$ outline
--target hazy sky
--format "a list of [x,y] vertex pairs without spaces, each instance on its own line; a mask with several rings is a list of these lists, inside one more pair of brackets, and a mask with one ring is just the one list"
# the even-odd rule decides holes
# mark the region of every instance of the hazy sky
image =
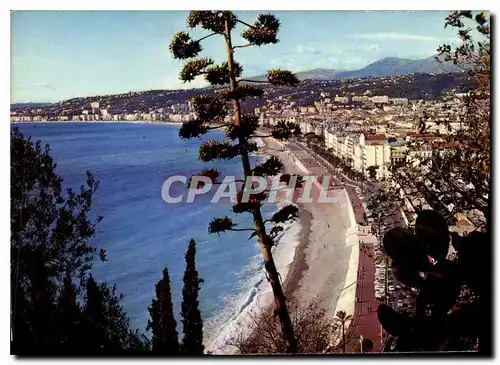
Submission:
[[[74,97],[164,88],[196,87],[202,85],[202,80],[183,85],[177,78],[183,62],[172,59],[168,47],[174,33],[186,29],[187,12],[171,11],[94,11],[18,11],[11,14],[11,44],[12,102],[43,101],[57,101]],[[456,37],[452,29],[443,29],[446,12],[432,11],[398,12],[314,11],[273,12],[281,21],[278,44],[237,49],[236,59],[244,66],[244,75],[248,76],[265,73],[266,69],[278,67],[298,71],[316,68],[357,69],[384,57],[422,58],[433,55],[439,44],[452,42]],[[219,37],[212,37],[204,41],[202,55],[212,57],[217,62],[225,61],[225,42]],[[236,12],[245,22],[253,22],[259,12]],[[239,34],[243,28],[238,27],[232,44],[245,44]],[[203,30],[187,30],[197,38],[208,33]]]

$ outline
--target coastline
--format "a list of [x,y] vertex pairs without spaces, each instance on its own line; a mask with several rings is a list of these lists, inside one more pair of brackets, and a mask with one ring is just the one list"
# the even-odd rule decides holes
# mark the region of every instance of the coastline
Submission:
[[46,124],[50,123],[55,124],[67,123],[76,124],[141,124],[162,125],[174,125],[181,126],[183,122],[171,122],[149,121],[109,121],[105,120],[97,121],[71,121],[40,121],[18,122],[9,122],[12,124]]
[[[359,255],[359,249],[357,224],[350,199],[344,189],[335,189],[329,190],[329,196],[335,197],[336,202],[332,204],[312,203],[299,204],[300,210],[298,221],[301,225],[301,229],[293,260],[284,281],[284,289],[288,296],[296,296],[301,304],[307,304],[310,300],[317,299],[321,307],[327,310],[333,322],[337,310],[345,310],[348,315],[353,315],[355,310]],[[312,167],[308,168],[307,160],[301,161],[301,156],[294,151],[284,150],[286,144],[269,138],[264,141],[266,146],[262,151],[267,155],[273,155],[279,157],[284,164],[286,173],[290,173],[320,175],[320,170]]]
[[[273,252],[278,269],[283,278],[283,288],[287,297],[296,296],[300,303],[305,305],[312,299],[318,299],[320,306],[329,311],[332,321],[337,310],[345,310],[348,315],[354,313],[359,250],[357,243],[357,235],[352,234],[352,206],[343,188],[331,191],[338,201],[332,204],[311,203],[297,204],[300,208],[298,219],[288,227],[280,239],[280,243]],[[260,139],[262,148],[259,154],[263,156],[277,156],[282,160],[286,173],[304,175],[309,174],[320,175],[317,170],[307,168],[309,160],[301,160],[301,156],[283,148],[288,144],[269,138]],[[244,327],[244,323],[250,313],[256,306],[267,307],[273,304],[272,291],[267,281],[263,279],[258,282],[245,302],[226,324]],[[41,121],[37,122],[18,122],[10,124],[35,124],[39,123],[64,124],[121,124],[182,125],[182,123],[143,121]],[[225,328],[220,328],[216,334],[217,340],[213,336],[209,346],[217,350],[213,353],[219,353],[219,349],[227,348],[224,344],[232,332]]]

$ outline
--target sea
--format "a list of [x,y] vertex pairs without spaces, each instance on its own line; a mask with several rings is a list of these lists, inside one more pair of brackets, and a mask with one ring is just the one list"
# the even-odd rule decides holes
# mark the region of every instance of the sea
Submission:
[[[117,291],[125,295],[122,304],[130,319],[131,326],[150,336],[146,329],[149,316],[148,309],[154,296],[155,284],[161,279],[163,268],[168,267],[178,331],[182,335],[180,312],[185,254],[190,239],[196,239],[196,267],[203,282],[200,293],[200,308],[204,322],[204,340],[206,351],[215,354],[231,354],[237,349],[227,344],[237,335],[244,334],[252,311],[259,306],[270,304],[270,284],[265,280],[263,264],[257,239],[249,237],[251,232],[229,232],[218,235],[208,233],[208,224],[215,217],[230,217],[241,227],[252,227],[252,217],[248,214],[233,215],[231,205],[210,203],[210,197],[197,199],[192,203],[167,203],[162,199],[161,190],[166,179],[174,175],[191,176],[206,168],[216,168],[224,176],[231,175],[241,179],[242,171],[240,159],[205,164],[198,160],[198,149],[205,139],[223,140],[223,131],[212,131],[202,139],[183,140],[178,137],[179,126],[135,123],[94,123],[56,122],[51,123],[15,123],[10,128],[18,127],[25,135],[50,145],[51,153],[57,164],[56,172],[64,179],[63,186],[78,189],[85,181],[88,170],[101,182],[94,196],[90,218],[103,217],[90,244],[107,250],[107,262],[94,261],[92,272],[96,279],[117,287]],[[296,222],[287,226],[279,241],[274,253],[276,263],[283,280],[293,259],[300,231],[300,223]],[[265,204],[262,211],[265,218],[273,214],[278,208],[275,204]],[[187,192],[187,187],[177,183],[175,196]],[[252,165],[259,163],[263,156],[252,155],[251,160]]]

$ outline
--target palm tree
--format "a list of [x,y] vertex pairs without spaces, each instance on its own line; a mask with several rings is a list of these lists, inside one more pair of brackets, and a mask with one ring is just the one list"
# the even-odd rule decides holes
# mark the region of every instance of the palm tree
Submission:
[[345,330],[347,322],[351,321],[354,317],[351,315],[347,315],[345,311],[341,310],[340,310],[336,312],[336,316],[335,321],[339,323],[341,325],[342,333],[342,339],[343,353],[347,352],[346,351],[346,345]]

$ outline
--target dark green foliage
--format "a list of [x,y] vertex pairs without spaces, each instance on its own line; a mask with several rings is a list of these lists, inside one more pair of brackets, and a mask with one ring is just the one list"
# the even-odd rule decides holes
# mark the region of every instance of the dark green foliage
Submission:
[[175,59],[185,59],[197,56],[197,55],[202,49],[200,42],[192,40],[189,35],[185,32],[178,32],[174,37],[169,47]]
[[288,139],[293,136],[297,136],[301,134],[301,130],[299,125],[296,123],[291,122],[279,121],[277,125],[273,127],[271,133],[273,137],[274,138],[280,140],[284,140]]
[[125,351],[144,351],[143,344],[137,331],[133,331],[129,329],[129,320],[126,315],[120,302],[123,298],[122,294],[117,296],[116,291],[116,284],[111,289],[104,283],[98,284],[91,275],[86,284],[86,302],[83,311],[84,320],[82,337],[84,338],[85,348],[91,353],[119,353]]
[[267,193],[264,191],[259,193],[247,194],[249,196],[244,196],[244,190],[240,190],[237,194],[236,198],[237,202],[235,205],[233,205],[232,211],[237,214],[244,213],[242,212],[247,212],[251,213],[257,209],[261,208],[262,203],[267,197]]
[[[11,305],[12,354],[65,354],[68,350],[73,354],[116,353],[128,350],[143,351],[145,345],[137,332],[128,330],[129,322],[119,303],[121,297],[116,297],[114,289],[110,291],[103,283],[100,287],[92,278],[86,280],[95,253],[105,260],[105,251],[89,246],[86,242],[95,234],[95,227],[100,217],[94,223],[86,219],[92,204],[92,197],[98,185],[90,173],[87,174],[87,187],[82,186],[77,194],[68,188],[62,195],[62,178],[55,173],[55,166],[49,148],[42,149],[39,141],[34,144],[15,128],[11,134]],[[82,291],[86,289],[87,294],[82,309],[80,304]]]
[[[230,81],[229,76],[229,70],[228,63],[224,62],[223,64],[214,66],[207,69],[207,73],[204,79],[212,85],[228,85]],[[232,70],[234,77],[240,77],[243,70],[240,64],[235,62],[233,70]]]
[[295,180],[295,186],[298,187],[302,187],[303,183],[303,177],[299,175],[291,174],[293,175],[287,174],[282,174],[279,179],[280,182],[285,182],[288,186],[290,183],[290,182]]
[[249,28],[242,32],[241,36],[246,39],[252,44],[259,46],[267,44],[274,44],[278,42],[277,35],[279,28],[280,23],[278,19],[274,15],[270,14],[260,14],[257,20],[252,27]]
[[227,230],[229,230],[235,226],[235,225],[230,218],[226,217],[222,218],[215,218],[209,225],[209,230],[208,228],[209,233],[218,233],[218,234]]
[[277,69],[273,69],[268,71],[267,76],[268,80],[272,85],[281,86],[296,86],[300,83],[296,75],[289,71]]
[[199,137],[207,133],[209,128],[203,121],[194,119],[190,121],[184,122],[179,129],[179,137],[183,139],[189,139]]
[[430,255],[437,260],[440,261],[445,259],[447,255],[449,247],[449,239],[450,233],[445,219],[437,212],[429,210],[424,210],[418,214],[415,226],[415,232],[427,249]]
[[156,299],[153,299],[151,305],[148,309],[151,319],[148,321],[147,330],[152,329],[153,336],[152,339],[152,351],[157,354],[168,355],[178,355],[180,351],[176,326],[176,321],[174,315],[171,293],[169,274],[167,267],[163,271],[163,277],[156,285]]
[[227,160],[236,157],[239,153],[237,146],[232,145],[228,142],[217,142],[213,140],[209,140],[201,145],[199,151],[199,157],[200,161],[205,162],[209,162],[216,159],[221,160]]
[[284,166],[280,159],[276,156],[272,156],[264,162],[258,165],[253,168],[253,176],[274,176],[279,174],[282,170]]
[[46,269],[57,281],[62,281],[68,271],[73,275],[80,275],[91,267],[91,262],[98,249],[88,246],[86,241],[95,234],[95,226],[103,217],[99,217],[95,222],[91,222],[86,218],[91,206],[92,195],[98,187],[98,183],[91,174],[87,173],[86,187],[82,186],[78,194],[69,188],[66,192],[66,196],[62,196],[62,178],[55,174],[56,165],[50,155],[50,150],[47,145],[43,151],[40,142],[33,144],[30,138],[26,139],[16,127],[11,134],[11,201],[11,246],[14,267],[18,265],[21,269],[26,268],[26,260],[30,260],[29,252],[38,247],[40,256],[45,260]]
[[259,125],[259,121],[257,117],[253,115],[243,115],[241,118],[241,125],[238,127],[233,124],[228,125],[225,132],[227,137],[233,140],[240,138],[247,140],[253,136]]
[[292,205],[287,205],[274,214],[271,219],[274,223],[285,223],[294,220],[298,215],[298,209],[296,206]]
[[[194,176],[201,176],[209,178],[211,180],[212,184],[215,183],[220,175],[219,171],[215,169],[205,169],[203,170],[202,170]],[[200,189],[204,184],[204,182],[200,181],[199,180],[197,188],[195,188]],[[188,185],[191,187],[192,182],[191,178]]]
[[189,82],[194,80],[198,76],[206,73],[206,68],[214,63],[212,60],[207,58],[192,60],[185,63],[180,73],[179,79],[185,82]]
[[191,98],[192,108],[195,113],[196,113],[199,120],[206,122],[216,121],[224,118],[227,114],[227,107],[226,103],[222,102],[219,98],[208,95],[199,95]]
[[58,303],[57,304],[59,308],[59,312],[56,317],[56,327],[60,331],[59,340],[71,349],[76,349],[80,341],[80,337],[78,333],[83,320],[81,307],[77,301],[77,295],[76,288],[69,273],[65,276],[63,287],[59,295]]
[[247,84],[242,84],[237,86],[234,90],[228,90],[223,92],[228,100],[244,100],[248,98],[262,97],[264,90],[260,88],[254,87]]
[[241,149],[245,149],[247,153],[253,153],[258,151],[259,149],[256,143],[252,142],[247,142],[244,146],[240,146]]
[[204,29],[212,31],[216,33],[223,33],[225,30],[225,19],[229,17],[229,23],[230,29],[233,29],[236,23],[236,17],[234,13],[230,11],[190,11],[187,23],[190,28],[194,28],[200,26]]
[[198,294],[199,296],[200,285],[203,281],[198,275],[195,264],[196,244],[194,240],[191,240],[188,247],[185,257],[186,264],[186,268],[183,281],[184,281],[182,305],[181,311],[183,327],[182,353],[186,355],[203,355],[204,350],[203,341],[203,323],[199,307]]
[[260,202],[254,201],[250,201],[248,202],[241,202],[234,204],[232,208],[232,212],[236,214],[240,214],[245,212],[250,213],[254,211],[259,208],[260,208],[261,204]]
[[[488,237],[483,233],[477,233],[461,237],[455,234],[452,243],[458,254],[458,259],[447,259],[442,256],[444,232],[447,228],[443,217],[439,217],[436,212],[424,211],[417,217],[417,228],[414,234],[410,231],[399,228],[391,229],[385,234],[383,244],[386,252],[392,260],[393,272],[397,280],[406,285],[419,289],[416,305],[415,316],[397,313],[387,305],[379,306],[378,315],[380,322],[386,331],[392,335],[399,336],[397,343],[397,351],[435,351],[444,348],[451,350],[459,343],[469,342],[474,343],[480,332],[481,296],[486,274],[481,267],[487,259]],[[431,256],[432,251],[440,258],[436,261],[436,256]]]

